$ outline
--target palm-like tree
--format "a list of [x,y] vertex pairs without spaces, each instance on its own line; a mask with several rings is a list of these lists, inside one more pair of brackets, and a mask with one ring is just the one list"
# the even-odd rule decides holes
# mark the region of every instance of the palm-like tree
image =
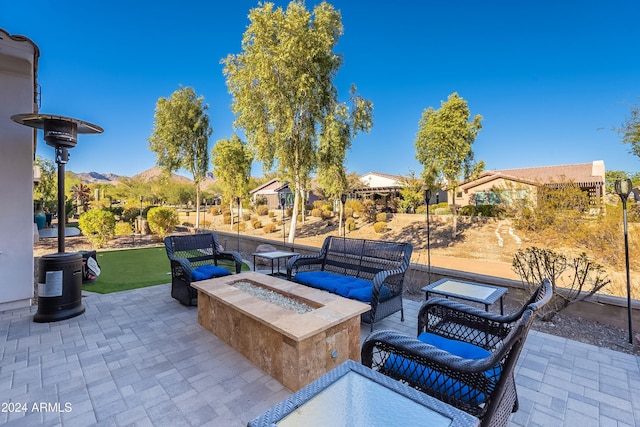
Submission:
[[72,196],[75,200],[78,207],[82,206],[83,212],[86,212],[88,203],[89,203],[91,191],[87,185],[80,183],[72,187],[70,191]]

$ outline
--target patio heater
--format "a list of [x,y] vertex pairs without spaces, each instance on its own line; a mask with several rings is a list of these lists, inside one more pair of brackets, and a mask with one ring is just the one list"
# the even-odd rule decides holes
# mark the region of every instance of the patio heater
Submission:
[[429,203],[432,196],[432,191],[428,188],[425,192],[426,213],[427,235],[427,243],[428,265],[428,281],[430,285],[432,283],[431,278],[431,273],[430,250],[430,224]]
[[38,283],[38,310],[33,320],[38,323],[57,321],[71,318],[84,313],[85,309],[81,301],[83,258],[81,253],[65,253],[65,196],[64,191],[65,165],[68,161],[68,149],[75,147],[78,133],[93,134],[104,132],[100,126],[72,118],[47,114],[31,113],[13,115],[11,119],[15,122],[30,127],[44,130],[44,139],[47,145],[54,147],[55,151],[55,158],[58,168],[58,253],[45,255],[40,259]]
[[628,234],[627,211],[627,200],[632,188],[632,181],[629,179],[623,180],[619,179],[615,181],[615,191],[620,197],[622,201],[623,209],[624,238],[625,252],[625,258],[627,293],[628,317],[629,343],[633,345],[632,319],[631,300],[630,275],[629,257]]

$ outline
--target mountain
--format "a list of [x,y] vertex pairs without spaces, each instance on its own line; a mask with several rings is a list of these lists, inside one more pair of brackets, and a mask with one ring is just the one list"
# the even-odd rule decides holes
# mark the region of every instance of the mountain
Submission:
[[[77,177],[84,183],[114,184],[118,184],[120,180],[127,177],[109,173],[88,172],[80,173],[69,172]],[[145,182],[148,182],[156,179],[162,177],[163,173],[162,169],[159,167],[153,167],[133,176],[132,179],[140,179]],[[181,183],[193,183],[193,180],[187,177],[173,173],[171,175],[171,181]],[[210,185],[215,183],[216,179],[211,172],[207,172],[206,176],[202,183],[201,188],[206,188]]]
[[74,173],[82,182],[87,183],[115,184],[122,178],[121,176],[109,173],[107,174],[102,174],[95,172],[90,172],[86,173]]
[[[156,166],[133,176],[132,179],[140,179],[145,182],[148,182],[156,179],[162,177],[163,173],[164,173],[161,168]],[[188,178],[178,174],[172,173],[170,179],[172,181],[182,183],[192,183],[193,181]]]

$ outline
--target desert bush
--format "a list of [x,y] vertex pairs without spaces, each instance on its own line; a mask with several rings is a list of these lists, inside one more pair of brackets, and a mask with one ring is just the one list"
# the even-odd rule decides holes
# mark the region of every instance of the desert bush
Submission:
[[387,213],[383,212],[379,212],[381,213],[377,213],[375,217],[376,222],[386,222],[387,220]]
[[133,228],[131,224],[127,222],[122,221],[118,221],[115,225],[115,227],[114,231],[117,236],[129,235],[133,233]]
[[231,224],[231,219],[232,217],[230,212],[228,213],[223,213],[223,224]]
[[322,216],[322,210],[318,208],[314,208],[311,212],[311,216],[321,218]]
[[476,214],[476,207],[473,205],[468,205],[461,207],[459,211],[458,212],[459,215],[464,216],[475,216]]
[[325,202],[321,200],[317,200],[313,202],[313,209],[320,209],[320,211],[325,203]]
[[180,224],[183,226],[189,227],[193,227],[194,225],[194,223],[189,221],[184,221]]
[[255,229],[263,228],[262,227],[262,223],[259,219],[255,219],[252,223],[252,227]]
[[174,208],[162,207],[155,207],[150,209],[147,215],[150,231],[159,236],[162,240],[168,234],[172,232],[179,223],[178,211]]
[[333,212],[329,210],[322,210],[321,213],[321,218],[325,220],[331,219],[333,216]]
[[291,217],[293,213],[293,208],[286,208],[285,213],[287,217]]
[[426,205],[421,205],[416,208],[415,213],[416,214],[426,215],[426,211],[427,209]]
[[451,213],[450,208],[448,207],[446,208],[435,208],[433,209],[433,213],[436,215],[446,215]]
[[269,210],[268,206],[264,205],[259,205],[256,209],[256,214],[262,216],[267,215],[269,214]]
[[122,211],[121,216],[120,214],[121,221],[124,221],[129,223],[133,223],[135,220],[140,214],[140,209],[135,207],[125,207]]
[[503,217],[506,211],[503,205],[481,205],[476,207],[476,211],[477,215],[487,217]]
[[345,204],[345,208],[346,208],[352,209],[352,212],[354,212],[358,214],[362,212],[363,210],[363,203],[358,200],[348,200]]
[[363,203],[363,207],[362,211],[361,211],[364,217],[365,221],[370,222],[375,222],[376,218],[376,216],[375,205],[373,201],[369,199],[366,199]]
[[242,216],[242,220],[245,221],[249,221],[251,218],[251,214],[248,212],[243,212]]
[[347,231],[354,231],[356,228],[356,222],[354,218],[350,217],[348,218],[347,218],[345,222],[345,226]]
[[275,212],[271,211],[268,212],[268,217],[270,218],[274,218],[275,216]]
[[302,215],[300,212],[297,216],[297,219],[298,223],[302,222]]
[[116,220],[113,213],[105,210],[91,210],[80,215],[78,222],[78,225],[83,234],[90,240],[94,248],[101,248],[114,236]]
[[543,249],[535,247],[531,247],[523,250],[518,250],[513,259],[512,268],[520,277],[523,283],[532,291],[546,278],[550,280],[553,290],[553,297],[551,302],[543,308],[541,315],[542,320],[551,320],[556,314],[570,305],[590,297],[611,282],[605,270],[601,265],[590,260],[586,254],[582,253],[576,257],[570,258],[566,255],[554,251],[550,249]]
[[348,207],[345,206],[344,210],[343,211],[344,218],[348,218],[353,217],[354,210],[352,208]]
[[221,210],[220,206],[213,206],[209,208],[207,212],[212,215],[220,215],[222,212],[222,208]]
[[242,232],[246,231],[247,222],[239,222],[234,225],[234,231],[238,231]]
[[276,231],[277,227],[275,223],[268,223],[263,227],[263,231],[266,233],[272,233]]
[[378,233],[385,233],[387,229],[387,223],[385,222],[375,222],[373,226],[375,232]]

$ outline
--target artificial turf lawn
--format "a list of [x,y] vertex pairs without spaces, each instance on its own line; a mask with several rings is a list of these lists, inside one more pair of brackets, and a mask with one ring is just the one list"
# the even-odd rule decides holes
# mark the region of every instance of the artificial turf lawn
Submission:
[[[97,261],[101,269],[101,273],[94,283],[84,285],[84,290],[103,294],[152,286],[171,282],[170,263],[164,247],[147,248],[102,252],[97,252]],[[231,262],[222,261],[217,264],[230,270]],[[250,268],[243,262],[242,270],[246,272]]]

